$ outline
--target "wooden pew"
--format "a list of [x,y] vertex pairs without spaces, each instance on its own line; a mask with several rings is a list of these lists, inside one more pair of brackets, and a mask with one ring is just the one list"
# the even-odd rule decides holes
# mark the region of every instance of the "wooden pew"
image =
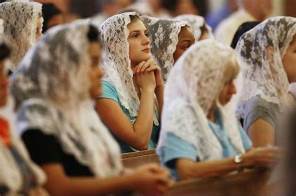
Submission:
[[[264,170],[248,170],[240,173],[231,174],[219,177],[214,177],[203,179],[196,179],[178,182],[164,195],[166,196],[270,196],[276,186],[268,184],[268,180],[271,172]],[[151,151],[136,152],[124,154],[122,156],[123,165],[129,168],[133,168],[149,163],[159,163],[158,157],[153,150]]]
[[271,172],[260,170],[250,170],[250,171],[234,174],[228,175],[221,177],[216,177],[204,179],[197,179],[185,181],[178,182],[167,192],[165,196],[270,196],[272,191],[267,183]]
[[128,153],[122,155],[122,161],[124,166],[128,168],[133,168],[149,163],[155,163],[159,164],[160,162],[158,157],[154,150],[149,150],[145,151]]
[[128,158],[141,156],[145,155],[156,154],[155,150],[145,150],[143,151],[134,152],[128,153],[123,153],[122,155],[122,159]]

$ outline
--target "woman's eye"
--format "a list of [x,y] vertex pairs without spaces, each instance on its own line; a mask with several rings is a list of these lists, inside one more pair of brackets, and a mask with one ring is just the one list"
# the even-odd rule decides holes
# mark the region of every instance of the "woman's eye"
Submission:
[[180,47],[183,49],[186,49],[191,45],[188,43],[184,44]]
[[137,38],[139,34],[137,33],[132,33],[130,36],[130,37],[135,38]]

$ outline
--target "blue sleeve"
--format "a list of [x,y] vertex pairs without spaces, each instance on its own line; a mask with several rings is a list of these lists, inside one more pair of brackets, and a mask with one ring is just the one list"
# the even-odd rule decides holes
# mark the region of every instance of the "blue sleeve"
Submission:
[[113,100],[118,103],[119,103],[119,99],[118,94],[115,88],[110,82],[104,81],[102,83],[102,95],[97,98],[104,98]]
[[184,158],[189,159],[193,161],[196,161],[198,156],[197,155],[197,151],[195,147],[172,133],[167,133],[163,142],[165,143],[162,146],[156,150],[160,158],[161,163],[167,167],[171,169],[175,169],[175,163],[176,159]]
[[250,150],[248,149],[252,148],[252,143],[249,137],[246,133],[246,131],[242,128],[240,126],[240,133],[242,140],[243,145],[245,150]]

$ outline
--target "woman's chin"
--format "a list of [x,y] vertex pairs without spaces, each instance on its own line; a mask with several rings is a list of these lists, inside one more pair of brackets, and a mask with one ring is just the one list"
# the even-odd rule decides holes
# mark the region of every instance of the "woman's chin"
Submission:
[[145,53],[141,55],[139,59],[142,60],[140,62],[149,60],[151,58],[151,54],[149,53]]

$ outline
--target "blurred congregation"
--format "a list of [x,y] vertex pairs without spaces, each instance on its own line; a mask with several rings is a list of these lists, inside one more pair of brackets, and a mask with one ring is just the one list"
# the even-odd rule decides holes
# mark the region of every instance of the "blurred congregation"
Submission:
[[296,196],[296,144],[296,1],[292,0],[35,0],[0,0],[0,196],[94,196],[98,195],[183,196]]

